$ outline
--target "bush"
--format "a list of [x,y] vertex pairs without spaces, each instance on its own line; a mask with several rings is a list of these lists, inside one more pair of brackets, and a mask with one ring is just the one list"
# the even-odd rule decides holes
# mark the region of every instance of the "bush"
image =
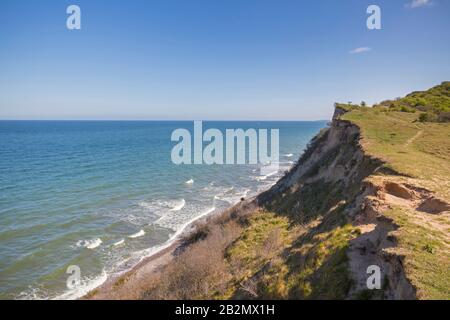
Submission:
[[414,113],[416,112],[416,110],[412,108],[405,106],[401,106],[400,110],[401,112]]
[[428,118],[428,114],[427,113],[424,113],[420,114],[418,121],[419,120],[421,122],[426,122]]

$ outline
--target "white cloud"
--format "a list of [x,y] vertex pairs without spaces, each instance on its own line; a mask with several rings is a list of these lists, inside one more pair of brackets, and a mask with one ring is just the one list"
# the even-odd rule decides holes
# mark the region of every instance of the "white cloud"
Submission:
[[369,47],[358,47],[360,48],[356,48],[350,51],[349,53],[354,54],[358,54],[367,52],[371,51],[371,48]]
[[425,6],[428,6],[432,4],[432,1],[430,0],[412,0],[412,2],[406,5],[407,7],[412,8],[417,8]]

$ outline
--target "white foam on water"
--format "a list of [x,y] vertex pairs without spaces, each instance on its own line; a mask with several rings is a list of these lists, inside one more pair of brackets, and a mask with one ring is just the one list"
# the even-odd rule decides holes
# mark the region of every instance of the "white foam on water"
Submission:
[[118,246],[122,244],[124,244],[125,240],[123,239],[122,239],[118,241],[113,244],[114,246]]
[[189,180],[184,183],[189,184],[193,184],[194,182],[194,180],[192,179]]
[[[204,209],[200,214],[184,216],[178,211],[167,210],[171,217],[163,216],[154,223],[163,227],[172,228],[175,232],[171,234],[168,240],[161,244],[143,250],[132,252],[132,256],[115,265],[115,271],[107,273],[112,274],[122,274],[146,258],[150,257],[169,247],[196,221],[214,212],[216,209],[215,205]],[[76,299],[82,297],[92,290],[102,285],[107,280],[108,276],[105,271],[99,276],[92,279],[85,279],[77,289],[68,291],[54,299]],[[234,191],[233,187],[224,189],[221,194],[235,196],[233,199],[230,198],[230,204],[233,204],[233,201],[237,203],[241,197],[246,197],[252,191],[248,189]],[[266,182],[257,187],[258,191],[268,188],[276,182]],[[128,237],[135,238],[145,235],[145,231],[142,230]],[[183,218],[172,223],[167,223],[174,217],[180,216]],[[122,239],[113,245],[116,246],[123,244],[126,240]],[[126,265],[126,269],[117,270],[120,264]],[[159,205],[167,206],[167,202],[163,202],[159,201]],[[277,172],[273,172],[266,176],[271,176]],[[194,208],[193,212],[198,212]],[[176,206],[171,208],[175,209]]]
[[80,285],[73,289],[70,289],[62,294],[52,299],[53,300],[74,300],[82,297],[94,289],[102,285],[106,281],[108,276],[104,269],[99,276],[91,278],[87,277],[88,278],[81,279]]
[[152,205],[153,204],[145,201],[142,201],[138,203],[138,206],[142,207],[142,208],[151,210],[155,207]]
[[86,248],[91,249],[93,249],[101,245],[102,244],[102,240],[99,238],[97,238],[89,242],[86,246]]
[[42,289],[39,287],[31,288],[18,294],[16,299],[21,300],[73,300],[81,298],[94,289],[102,285],[106,281],[108,276],[104,269],[101,274],[97,276],[89,277],[82,278],[79,285],[72,289],[67,290],[61,294],[53,297],[47,291]]
[[171,239],[175,240],[180,235],[184,232],[187,227],[195,221],[205,216],[206,216],[216,210],[216,209],[214,206],[207,209],[200,214],[198,216],[194,217],[182,225],[171,237]]
[[[215,210],[215,206],[212,207],[205,210],[206,209],[199,208],[195,206],[189,206],[188,210],[184,210],[182,213],[178,212],[170,212],[159,219],[154,223],[157,225],[166,228],[174,230],[176,235],[180,230],[182,231],[186,226],[194,221],[199,218]],[[204,210],[199,213],[198,214],[199,210]]]
[[268,174],[252,178],[258,181],[263,181],[272,176],[278,173],[278,170],[276,171],[271,172]]
[[[143,201],[138,204],[142,209],[156,213],[160,218],[153,223],[162,227],[173,229],[174,231],[164,243],[143,250],[131,252],[131,256],[119,263],[115,263],[113,268],[97,277],[92,279],[85,279],[80,287],[75,290],[71,290],[55,298],[58,299],[75,299],[83,296],[95,288],[101,285],[105,282],[109,275],[116,274],[120,274],[129,270],[144,259],[149,257],[169,247],[183,235],[194,222],[212,213],[216,210],[215,203],[210,207],[197,208],[194,204],[187,204],[184,198],[180,200],[167,200]],[[220,187],[210,183],[208,187],[212,189],[208,194],[212,191],[218,192],[215,196],[211,194],[215,199],[226,201],[232,205],[239,202],[242,197],[247,197],[250,192],[253,193],[266,189],[277,182],[267,178],[277,175],[277,170],[260,177],[255,177],[261,182],[257,189],[252,191],[251,189],[235,187]],[[137,238],[145,235],[144,229],[127,237],[131,238]],[[113,243],[113,247],[125,244],[125,238]],[[191,184],[195,181],[191,179],[185,183]],[[90,246],[94,246],[96,238]],[[120,268],[121,264],[124,268]]]
[[179,204],[175,205],[172,209],[169,210],[173,211],[178,211],[182,209],[185,205],[186,203],[185,199],[182,199]]
[[[192,218],[179,226],[174,233],[170,235],[169,239],[165,242],[159,245],[154,246],[140,251],[133,252],[133,256],[122,261],[119,265],[124,265],[134,259],[135,261],[129,264],[128,268],[115,274],[121,274],[125,272],[131,268],[131,267],[136,265],[143,260],[154,255],[163,250],[171,246],[185,231],[190,225],[201,218],[206,216],[214,212],[217,209],[213,206],[204,210],[201,214]],[[167,227],[163,223],[154,222],[160,226]]]
[[145,231],[144,230],[140,230],[140,231],[134,234],[130,235],[129,234],[129,238],[137,238],[142,236],[145,235]]
[[42,289],[38,287],[33,287],[29,286],[29,289],[21,292],[15,297],[15,299],[20,300],[48,300],[49,298],[47,293]]
[[94,238],[96,239],[86,240],[80,240],[76,243],[76,247],[84,247],[88,249],[94,249],[101,245],[102,244],[102,240],[99,238]]
[[150,222],[155,219],[164,215],[171,211],[180,211],[184,207],[186,203],[185,199],[163,200],[157,200],[151,201],[142,201],[138,203],[138,206],[143,209],[152,213],[152,217],[143,216],[139,216],[139,212],[135,212],[138,216],[136,217],[130,212],[127,221],[130,222],[139,222],[140,225]]
[[293,154],[291,153],[283,155],[286,157],[293,157]]
[[245,198],[251,190],[249,189],[245,189],[241,188],[237,190],[233,187],[229,188],[224,190],[224,191],[214,195],[214,199],[226,202],[231,205],[237,204],[241,199],[241,198]]

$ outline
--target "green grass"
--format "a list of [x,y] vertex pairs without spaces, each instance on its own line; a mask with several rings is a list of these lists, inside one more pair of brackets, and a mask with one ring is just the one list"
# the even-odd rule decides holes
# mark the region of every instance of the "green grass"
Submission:
[[349,291],[351,284],[348,268],[348,259],[346,254],[350,241],[359,235],[359,230],[348,223],[328,231],[323,230],[321,224],[316,228],[312,229],[313,237],[306,235],[300,238],[298,243],[291,249],[291,257],[288,261],[292,273],[287,280],[291,298],[310,299],[344,299]]
[[[450,123],[419,122],[420,113],[408,113],[376,108],[356,108],[342,116],[342,119],[351,121],[361,129],[361,143],[366,153],[383,160],[386,166],[400,176],[390,176],[389,179],[402,179],[410,184],[427,189],[446,201],[450,198]],[[398,243],[393,250],[404,257],[404,267],[406,276],[417,290],[418,299],[450,299],[450,246],[449,239],[450,223],[448,215],[439,216],[416,211],[411,208],[398,207],[383,213],[401,227],[394,233]]]
[[[448,238],[448,227],[450,227],[449,221],[444,222],[440,221],[439,217],[423,213],[429,222],[416,218],[419,213],[403,208],[394,208],[384,214],[393,219],[400,228],[393,233],[398,242],[395,250],[404,256],[403,266],[411,282],[417,289],[418,298],[423,299],[450,299],[450,242]],[[434,222],[443,227],[440,230],[430,224]]]
[[285,246],[290,241],[289,234],[289,221],[287,217],[278,216],[273,213],[262,211],[257,213],[247,221],[249,224],[237,241],[227,251],[227,255],[229,259],[237,259],[246,263],[251,271],[257,270],[265,260],[261,252],[265,244],[268,245],[269,237],[277,232],[277,240],[279,243],[275,247]]
[[388,100],[384,101],[379,104],[374,106],[376,108],[388,108],[388,110],[392,111],[413,112],[420,111],[424,112],[420,118],[421,121],[434,122],[450,122],[450,82],[446,81],[432,88],[425,91],[420,91],[414,92],[402,98],[398,98],[394,100]]
[[348,272],[348,262],[346,253],[350,240],[356,237],[359,233],[358,229],[348,224],[343,223],[343,219],[334,219],[333,215],[340,214],[335,212],[324,218],[313,221],[306,225],[301,225],[291,221],[285,216],[280,216],[269,212],[261,211],[249,220],[249,225],[235,243],[228,248],[226,256],[233,271],[234,276],[225,295],[220,296],[220,298],[240,297],[239,292],[240,287],[247,282],[255,282],[258,298],[269,299],[339,299],[345,298],[351,285],[351,281]]
[[450,198],[450,123],[423,123],[417,122],[418,115],[413,113],[393,112],[384,112],[371,108],[358,108],[342,116],[342,119],[349,120],[360,127],[362,135],[362,145],[367,153],[386,162],[386,166],[400,174],[418,179],[422,186],[446,198]]
[[214,297],[222,299],[235,296],[241,284],[248,280],[256,274],[270,261],[277,257],[283,249],[289,246],[292,240],[292,235],[296,233],[295,228],[290,228],[288,217],[279,216],[273,213],[265,211],[258,211],[251,216],[247,222],[247,226],[239,237],[226,251],[225,256],[228,262],[233,277],[229,283],[228,288],[224,294],[219,297]]

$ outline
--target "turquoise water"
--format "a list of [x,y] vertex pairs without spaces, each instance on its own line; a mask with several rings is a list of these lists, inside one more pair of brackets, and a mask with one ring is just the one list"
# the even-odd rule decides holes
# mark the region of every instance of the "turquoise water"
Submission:
[[[221,130],[241,128],[272,128],[280,130],[280,172],[269,176],[259,176],[258,165],[176,165],[171,162],[171,150],[176,143],[170,140],[172,131],[178,128],[193,129],[193,122],[145,121],[140,122],[102,121],[0,121],[0,298],[19,299],[75,298],[104,281],[107,275],[127,270],[145,256],[168,244],[189,222],[201,215],[219,211],[235,203],[243,196],[249,197],[273,184],[299,156],[312,136],[325,126],[326,122],[204,122],[204,128],[214,127]],[[66,289],[67,267],[76,264],[81,270],[81,285],[75,289]]]

